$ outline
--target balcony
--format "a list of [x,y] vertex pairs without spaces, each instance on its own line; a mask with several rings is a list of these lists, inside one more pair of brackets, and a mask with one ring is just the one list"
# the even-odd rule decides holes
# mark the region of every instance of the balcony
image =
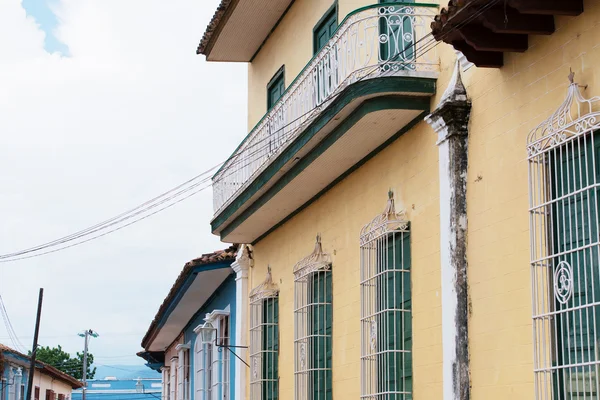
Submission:
[[361,8],[349,14],[342,22],[329,42],[305,67],[274,106],[251,131],[213,178],[213,197],[215,216],[211,223],[214,234],[219,234],[225,242],[252,243],[290,216],[420,120],[429,110],[430,98],[434,94],[439,65],[434,39],[430,35],[430,26],[437,11],[437,5],[412,3],[384,3]]

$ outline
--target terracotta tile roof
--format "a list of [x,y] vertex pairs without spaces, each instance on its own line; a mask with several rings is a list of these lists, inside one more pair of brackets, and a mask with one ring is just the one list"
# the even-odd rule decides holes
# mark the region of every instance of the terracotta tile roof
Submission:
[[[40,361],[36,359],[36,369],[41,372],[67,383],[70,384],[73,389],[77,389],[83,387],[83,384],[78,380],[70,375],[67,374],[50,365]],[[9,352],[25,358],[29,359],[29,356],[0,343],[0,353]]]
[[455,18],[458,13],[466,6],[474,6],[481,2],[481,0],[450,0],[447,7],[441,9],[439,14],[435,16],[434,20],[431,25],[432,30],[432,34],[439,40],[439,36],[443,33],[449,20]]
[[207,27],[199,44],[196,53],[201,54],[207,55],[207,48],[208,44],[212,38],[221,22],[226,12],[233,1],[234,0],[221,0],[219,5]]
[[158,327],[158,324],[166,312],[168,307],[185,281],[192,269],[198,266],[212,264],[225,261],[234,261],[237,255],[238,245],[233,245],[228,248],[223,250],[219,250],[212,253],[203,254],[202,256],[187,262],[161,305],[141,343],[142,348],[146,348],[149,343],[151,337],[155,332]]

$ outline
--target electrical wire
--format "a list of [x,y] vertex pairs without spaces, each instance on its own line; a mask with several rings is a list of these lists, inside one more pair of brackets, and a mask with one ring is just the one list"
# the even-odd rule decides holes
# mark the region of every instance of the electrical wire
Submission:
[[20,340],[14,329],[7,311],[3,300],[0,294],[0,312],[2,315],[7,332],[12,343],[15,348],[22,353],[26,353],[26,348]]
[[[230,169],[242,162],[247,162],[241,168],[257,161],[255,160],[247,161],[238,159],[242,153],[233,155],[227,160],[166,192],[131,209],[105,221],[59,239],[26,249],[12,253],[0,255],[0,263],[22,260],[41,256],[74,247],[102,237],[134,224],[171,207],[176,204],[206,189],[212,185],[201,186],[210,180],[210,178],[205,178],[197,182],[190,184],[201,177],[206,175],[218,167],[224,164]],[[359,82],[368,77],[373,72],[381,68],[387,63],[393,62],[406,52],[411,51],[425,39],[432,38],[419,49],[419,55],[423,55],[437,47],[443,38],[478,17],[500,0],[493,0],[482,7],[479,11],[445,33],[439,41],[434,38],[432,33],[428,34],[381,64],[375,65],[371,72],[365,74],[354,83]],[[276,130],[271,132],[269,136],[245,147],[245,151],[264,142],[269,142],[264,145],[255,149],[253,153],[245,153],[245,158],[256,154],[272,145],[272,136],[290,126],[314,111],[314,109],[303,114]],[[39,251],[80,239],[124,222],[173,200],[173,202],[149,214],[143,216],[121,226],[72,244],[47,251]],[[326,97],[322,103],[330,102],[340,95],[341,90]],[[284,141],[297,130],[293,130],[277,140]],[[235,172],[231,172],[221,178],[229,176]],[[26,255],[30,253],[37,253],[32,255]],[[477,1],[472,0],[471,4]]]

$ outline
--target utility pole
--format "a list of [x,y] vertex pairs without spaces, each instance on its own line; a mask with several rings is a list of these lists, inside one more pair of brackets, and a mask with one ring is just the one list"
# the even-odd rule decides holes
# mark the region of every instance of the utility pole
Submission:
[[89,331],[91,330],[86,330],[85,333],[84,357],[83,360],[83,373],[82,375],[83,379],[82,400],[86,400],[86,391],[87,385],[86,381],[87,375],[87,359],[88,345]]
[[33,383],[35,368],[36,356],[38,344],[38,338],[40,323],[42,307],[43,295],[43,288],[40,288],[39,292],[37,312],[35,327],[33,342],[32,350],[30,360],[30,364],[28,380],[27,395],[26,393],[27,400],[31,400],[32,395]]
[[98,334],[91,329],[87,329],[84,333],[80,333],[79,336],[85,338],[83,363],[82,380],[83,385],[82,392],[82,400],[86,400],[86,395],[87,385],[86,381],[87,377],[87,364],[88,344],[90,336],[94,337],[98,337]]

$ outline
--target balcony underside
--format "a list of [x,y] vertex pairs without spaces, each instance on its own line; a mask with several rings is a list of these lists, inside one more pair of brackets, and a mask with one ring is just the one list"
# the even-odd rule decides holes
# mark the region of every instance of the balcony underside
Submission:
[[217,214],[211,223],[213,232],[219,235],[223,241],[233,243],[254,243],[290,218],[421,120],[429,110],[431,97],[435,91],[435,79],[408,77],[386,77],[366,80],[354,84],[345,89],[296,139],[240,192],[227,207]]

